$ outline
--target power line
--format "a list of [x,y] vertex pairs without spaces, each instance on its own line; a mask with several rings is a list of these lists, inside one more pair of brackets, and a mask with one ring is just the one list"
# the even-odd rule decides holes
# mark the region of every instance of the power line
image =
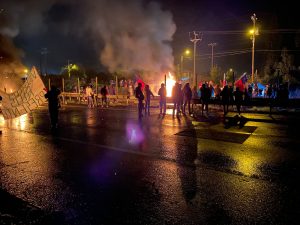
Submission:
[[[251,53],[253,51],[250,49],[247,49],[243,50],[234,51],[229,51],[214,53],[214,57],[218,58],[221,57],[231,56],[245,54]],[[282,50],[277,49],[279,50],[262,49],[254,50],[257,52],[281,52]],[[201,54],[203,55],[198,55],[195,57],[205,59],[211,58],[211,54]],[[300,50],[289,50],[287,51],[294,52],[300,52]]]
[[[198,31],[200,32],[207,35],[215,34],[216,35],[233,35],[244,34],[248,33],[244,30],[206,30],[202,31]],[[288,34],[299,33],[300,35],[300,29],[274,29],[270,30],[260,30],[260,33],[263,34]]]

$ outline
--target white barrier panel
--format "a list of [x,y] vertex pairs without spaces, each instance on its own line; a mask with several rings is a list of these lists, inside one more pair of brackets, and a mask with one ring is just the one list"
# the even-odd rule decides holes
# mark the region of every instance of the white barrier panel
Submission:
[[0,91],[0,95],[2,96],[2,108],[1,108],[4,119],[10,119],[18,117],[22,115],[30,112],[35,109],[39,106],[43,104],[46,100],[44,96],[46,92],[45,86],[34,66],[31,71],[28,75],[27,79],[18,91],[10,94],[5,93]]

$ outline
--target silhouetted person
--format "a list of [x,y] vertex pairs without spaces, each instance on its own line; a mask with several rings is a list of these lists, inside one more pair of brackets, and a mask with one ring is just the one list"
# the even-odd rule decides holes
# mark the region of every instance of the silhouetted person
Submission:
[[151,95],[154,99],[154,96],[151,90],[150,89],[149,85],[145,85],[145,115],[150,115],[150,109]]
[[48,107],[50,115],[51,124],[51,128],[57,128],[58,124],[58,113],[60,106],[59,100],[59,96],[61,92],[60,90],[53,85],[52,85],[50,90],[45,94],[45,97],[48,101]]
[[138,100],[138,112],[139,118],[140,120],[143,116],[143,112],[142,114],[143,108],[143,102],[144,98],[145,98],[143,93],[142,90],[142,83],[138,83],[138,85],[135,90],[135,96]]
[[191,114],[190,103],[191,105],[192,94],[193,94],[189,83],[186,83],[183,89],[184,103],[183,110],[183,114],[185,114],[186,106],[187,104],[188,106],[188,113]]
[[202,116],[203,114],[204,108],[208,113],[208,106],[211,94],[210,89],[205,85],[207,84],[202,84],[202,87],[199,89],[201,89],[201,93],[202,109]]
[[243,101],[243,92],[240,91],[238,86],[237,88],[236,86],[236,90],[233,92],[235,104],[236,104],[238,114],[240,115],[240,111],[241,105]]
[[224,115],[226,115],[228,113],[228,109],[230,98],[229,89],[228,91],[228,87],[226,84],[220,94],[221,98],[221,103],[222,101]]
[[178,83],[176,82],[172,89],[172,93],[173,105],[173,116],[175,115],[175,111],[176,109],[176,114],[178,117],[180,110],[180,100],[181,96],[180,98],[181,91]]
[[159,97],[160,96],[159,100],[160,108],[160,114],[164,113],[162,114],[165,115],[166,113],[166,90],[164,82],[163,84],[162,82],[161,87],[158,92]]
[[100,91],[102,104],[102,107],[104,107],[104,103],[106,107],[108,107],[107,96],[108,92],[105,84],[101,89]]

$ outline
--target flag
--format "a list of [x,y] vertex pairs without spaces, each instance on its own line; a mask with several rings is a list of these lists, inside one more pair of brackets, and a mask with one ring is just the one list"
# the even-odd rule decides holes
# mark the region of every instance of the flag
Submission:
[[245,84],[247,81],[248,80],[247,75],[245,72],[235,83],[235,86],[239,88],[240,91],[244,91],[245,87]]

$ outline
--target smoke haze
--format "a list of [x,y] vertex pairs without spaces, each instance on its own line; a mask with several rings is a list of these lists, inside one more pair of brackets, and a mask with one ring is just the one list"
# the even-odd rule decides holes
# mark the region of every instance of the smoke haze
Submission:
[[[110,72],[123,71],[140,71],[158,73],[173,70],[173,59],[172,50],[170,43],[175,32],[176,28],[171,12],[162,10],[160,4],[156,2],[148,2],[137,0],[88,0],[84,1],[58,0],[8,0],[0,7],[4,9],[0,16],[0,40],[8,40],[23,35],[29,37],[45,32],[54,27],[58,30],[51,32],[62,32],[66,34],[72,34],[81,37],[87,37],[92,41],[86,45],[90,48],[95,48],[99,55],[99,60]],[[16,64],[20,65],[20,60],[22,56],[22,52],[17,48],[12,46],[8,48],[4,47],[0,47],[0,55],[6,58],[5,63],[9,59]],[[59,10],[62,10],[61,17],[59,15]]]

